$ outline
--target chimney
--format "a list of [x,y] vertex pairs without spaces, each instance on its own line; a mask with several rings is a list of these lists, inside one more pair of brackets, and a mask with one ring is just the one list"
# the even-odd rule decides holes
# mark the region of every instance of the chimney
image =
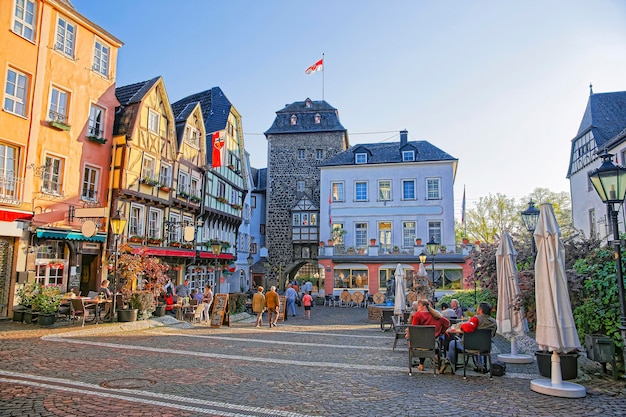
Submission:
[[407,130],[403,130],[401,131],[400,132],[400,145],[401,147],[407,144],[408,131]]

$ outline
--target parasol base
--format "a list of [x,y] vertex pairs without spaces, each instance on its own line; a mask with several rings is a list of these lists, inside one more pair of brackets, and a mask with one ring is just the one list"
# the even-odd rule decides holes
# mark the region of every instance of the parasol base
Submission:
[[586,388],[581,385],[574,383],[564,381],[559,384],[553,384],[551,379],[539,378],[541,379],[535,379],[531,381],[531,390],[542,394],[566,398],[584,398],[586,395]]
[[532,356],[523,354],[499,354],[497,357],[499,361],[507,363],[517,363],[519,364],[530,363],[534,362],[534,358]]

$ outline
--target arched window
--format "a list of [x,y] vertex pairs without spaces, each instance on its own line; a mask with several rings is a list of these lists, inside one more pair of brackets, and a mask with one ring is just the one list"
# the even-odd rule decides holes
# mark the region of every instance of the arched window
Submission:
[[294,113],[292,116],[291,114],[290,120],[290,124],[292,125],[296,125],[297,121],[297,117]]

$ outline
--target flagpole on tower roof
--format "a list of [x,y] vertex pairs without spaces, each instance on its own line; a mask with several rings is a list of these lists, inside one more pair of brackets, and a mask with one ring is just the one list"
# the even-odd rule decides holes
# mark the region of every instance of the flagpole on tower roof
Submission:
[[322,57],[322,62],[324,63],[322,67],[322,71],[323,75],[322,74],[323,79],[322,88],[322,101],[324,101],[324,91],[325,75],[324,76],[325,71],[324,55],[326,55],[323,52]]

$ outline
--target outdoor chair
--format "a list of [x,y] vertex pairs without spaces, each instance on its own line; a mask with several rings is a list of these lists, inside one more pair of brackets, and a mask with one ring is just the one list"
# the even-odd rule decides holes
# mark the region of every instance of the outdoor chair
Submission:
[[333,296],[327,295],[325,295],[324,300],[324,306],[331,306],[332,303],[333,305]]
[[407,325],[406,321],[404,321],[398,316],[392,316],[392,324],[395,335],[394,339],[393,350],[396,348],[398,340],[404,340],[406,335],[406,331]]
[[195,324],[197,321],[201,320],[204,307],[204,303],[198,303],[200,304],[192,305],[193,306],[187,308],[184,315],[185,319],[189,319],[190,322]]
[[408,347],[409,353],[408,357],[409,371],[409,376],[412,375],[413,358],[431,358],[433,365],[433,374],[436,375],[437,369],[437,349],[435,337],[435,326],[417,326],[409,325],[405,327],[408,329]]
[[393,327],[393,311],[391,310],[383,310],[381,315],[381,319],[380,326],[382,332],[387,331],[392,329]]
[[196,299],[190,299],[189,301],[189,305],[190,305],[194,306],[199,304],[198,300]]
[[339,295],[335,295],[334,294],[333,299],[334,306],[340,306],[341,302],[340,296]]
[[57,312],[57,314],[59,318],[63,318],[69,321],[71,317],[71,303],[66,301],[62,301]]
[[484,358],[484,366],[486,366],[490,374],[490,378],[492,378],[491,369],[491,351],[492,337],[491,330],[487,329],[478,329],[470,333],[464,333],[462,342],[463,346],[463,376],[466,380],[466,368],[471,357],[476,356]]
[[[71,320],[77,320],[82,317],[82,326],[84,327],[87,316],[90,314],[90,309],[85,306],[83,299],[79,298],[72,298],[71,301]],[[93,312],[95,318],[95,307]]]

